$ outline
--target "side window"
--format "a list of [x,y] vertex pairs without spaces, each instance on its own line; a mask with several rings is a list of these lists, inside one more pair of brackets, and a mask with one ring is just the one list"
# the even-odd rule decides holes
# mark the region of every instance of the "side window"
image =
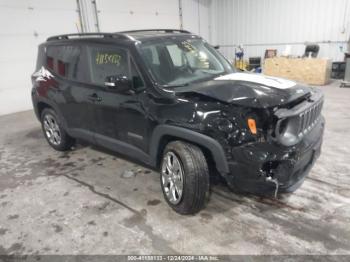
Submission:
[[60,47],[58,46],[48,46],[46,50],[46,67],[52,71],[56,73],[58,73],[55,70],[55,62],[57,62],[57,55],[58,57]]
[[49,46],[46,53],[47,57],[46,58],[46,66],[59,76],[74,80],[77,78],[78,65],[80,57],[80,47],[76,46]]
[[46,62],[47,66],[49,69],[54,70],[54,61],[53,57],[47,56],[46,59],[47,57]]
[[127,53],[124,49],[109,47],[98,46],[94,47],[88,47],[88,52],[90,59],[91,81],[94,84],[100,85],[104,85],[107,76],[111,76],[124,75],[129,76],[128,57]]

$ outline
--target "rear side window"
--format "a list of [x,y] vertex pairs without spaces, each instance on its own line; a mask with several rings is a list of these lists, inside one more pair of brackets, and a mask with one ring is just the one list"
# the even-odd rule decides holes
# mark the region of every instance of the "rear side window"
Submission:
[[91,82],[95,84],[103,86],[105,81],[107,77],[112,76],[122,75],[129,76],[128,54],[126,50],[120,48],[95,46],[97,47],[89,47],[88,51],[90,58]]
[[54,61],[53,57],[47,56],[46,63],[47,63],[47,67],[52,70],[54,70]]
[[78,66],[80,58],[80,47],[76,46],[70,46],[51,46],[47,47],[46,58],[46,64],[47,68],[51,69],[54,73],[62,77],[74,80],[78,79],[77,78]]

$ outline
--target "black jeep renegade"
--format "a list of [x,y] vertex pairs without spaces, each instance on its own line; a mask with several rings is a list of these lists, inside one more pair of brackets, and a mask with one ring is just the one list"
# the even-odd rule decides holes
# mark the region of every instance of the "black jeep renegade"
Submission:
[[49,38],[39,48],[36,71],[32,76],[33,88],[31,94],[36,115],[41,122],[43,131],[49,144],[56,150],[69,150],[76,138],[91,142],[139,160],[150,166],[160,170],[160,182],[166,201],[177,212],[184,214],[196,213],[204,206],[209,194],[209,173],[219,173],[225,178],[229,186],[237,190],[254,193],[270,193],[291,192],[300,186],[320,153],[325,120],[321,115],[323,96],[319,90],[297,84],[291,81],[262,75],[236,72],[227,60],[203,39],[186,31],[165,29],[161,30],[145,30],[111,33],[61,35]]

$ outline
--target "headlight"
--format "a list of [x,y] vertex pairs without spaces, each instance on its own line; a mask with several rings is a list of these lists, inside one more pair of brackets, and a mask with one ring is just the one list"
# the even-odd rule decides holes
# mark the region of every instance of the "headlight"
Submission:
[[221,118],[223,119],[219,119],[215,122],[217,122],[217,126],[220,131],[227,133],[232,131],[233,127],[233,126],[232,122],[227,119],[225,119]]
[[278,120],[275,131],[276,137],[280,143],[286,146],[288,146],[295,145],[299,140],[298,133],[299,121],[297,117],[289,117],[291,118],[282,119]]

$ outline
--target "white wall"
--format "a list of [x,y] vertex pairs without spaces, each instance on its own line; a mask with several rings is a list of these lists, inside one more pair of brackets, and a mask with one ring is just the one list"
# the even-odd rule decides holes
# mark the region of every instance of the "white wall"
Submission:
[[[100,27],[100,31],[118,31],[129,30],[146,29],[155,28],[153,29],[168,28],[179,29],[181,24],[179,14],[179,0],[102,0],[98,0],[97,5]],[[209,20],[211,0],[182,0],[183,28],[184,29],[200,35],[209,41],[210,35]]]
[[[49,36],[67,33],[74,33],[81,30],[79,15],[77,11],[77,0],[61,0],[57,1],[49,0],[0,0],[0,48],[1,52],[0,63],[1,80],[0,85],[0,115],[31,109],[32,107],[30,96],[31,84],[30,77],[34,70],[37,54],[37,46]],[[155,28],[180,28],[179,5],[179,0],[97,0],[97,5],[100,31],[114,32],[124,30]],[[183,0],[183,20],[184,28],[209,38],[209,14],[210,0]],[[83,16],[83,22],[87,31],[96,31],[96,22],[95,15],[91,0],[79,0]]]
[[[299,43],[292,45],[292,52],[296,55],[301,55],[305,48],[304,42],[326,42],[331,41],[331,43],[321,43],[319,57],[328,57],[334,60],[343,60],[343,55],[340,50],[340,46],[346,47],[345,41],[349,40],[350,14],[350,0],[213,0],[211,12],[212,35],[214,43],[224,46],[219,50],[230,59],[234,59],[234,50],[233,45],[244,44],[247,57],[252,56],[263,56],[266,48],[277,48],[279,53],[283,51],[286,43]],[[226,45],[232,45],[230,47],[223,47]]]
[[97,6],[99,13],[100,30],[103,31],[113,32],[127,30],[132,30],[153,28],[157,29],[164,28],[179,28],[180,26],[179,11],[178,0],[127,0],[129,1],[121,0],[97,0]]
[[79,20],[77,14],[75,1],[69,0],[52,1],[38,0],[0,0],[0,48],[1,52],[0,61],[0,75],[1,79],[0,84],[0,115],[25,110],[32,108],[30,97],[31,83],[30,75],[34,72],[37,54],[37,46],[46,39],[50,35],[73,32],[77,31],[76,27]]

